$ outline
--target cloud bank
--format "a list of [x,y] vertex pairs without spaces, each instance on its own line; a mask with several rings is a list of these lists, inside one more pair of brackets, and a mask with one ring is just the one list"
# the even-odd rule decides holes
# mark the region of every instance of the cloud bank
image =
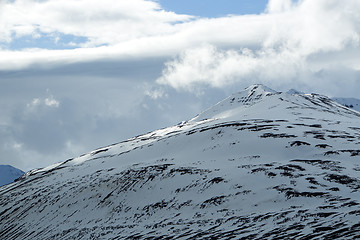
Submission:
[[[356,0],[341,1],[337,0],[301,0],[297,1],[285,0],[270,0],[264,13],[256,15],[233,15],[217,18],[198,18],[166,11],[157,2],[142,0],[127,1],[107,0],[101,2],[93,0],[80,0],[76,1],[60,0],[38,1],[34,0],[1,1],[2,12],[0,24],[3,30],[0,35],[0,41],[4,47],[0,52],[0,70],[16,70],[38,66],[48,68],[60,65],[95,61],[152,58],[168,58],[162,76],[157,79],[157,83],[170,86],[178,90],[194,91],[205,86],[219,88],[239,83],[247,84],[257,82],[278,86],[294,84],[310,88],[317,87],[312,82],[324,80],[318,79],[319,73],[329,72],[336,66],[356,75],[360,68],[360,62],[353,53],[359,53],[360,25],[360,2]],[[21,36],[30,35],[33,39],[40,38],[45,34],[55,34],[61,33],[86,38],[84,42],[78,43],[76,49],[52,50],[39,48],[8,50],[5,43],[16,41]],[[25,9],[33,9],[29,14]]]
[[8,42],[25,35],[31,35],[35,38],[39,38],[44,33],[60,33],[73,35],[87,37],[88,41],[82,46],[97,46],[107,44],[112,44],[128,40],[133,39],[167,33],[171,32],[173,23],[189,20],[190,16],[176,14],[162,10],[159,4],[155,2],[143,0],[122,1],[110,0],[97,1],[95,0],[48,0],[44,1],[34,0],[16,0],[14,1],[2,1],[0,6],[2,10],[0,25],[2,29],[0,36],[0,40]]
[[169,85],[175,89],[188,91],[199,90],[199,88],[208,86],[216,88],[220,88],[240,82],[247,85],[257,82],[273,85],[274,82],[286,82],[293,83],[298,80],[299,74],[307,72],[306,62],[302,56],[286,51],[278,52],[272,49],[254,51],[245,48],[239,51],[233,50],[222,50],[217,48],[212,45],[204,45],[203,47],[187,50],[174,60],[166,63],[166,68],[163,72],[163,75],[156,81],[160,84]]
[[[285,85],[289,86],[302,84],[311,87],[319,87],[313,82],[320,81],[320,85],[337,84],[336,79],[322,79],[321,74],[334,71],[334,65],[338,69],[343,69],[343,84],[347,83],[347,75],[358,75],[360,61],[354,57],[354,52],[359,53],[360,26],[359,1],[317,1],[305,0],[294,3],[286,0],[274,0],[269,2],[267,12],[260,16],[253,17],[243,16],[243,20],[256,32],[266,33],[258,44],[250,49],[240,45],[229,50],[224,50],[212,43],[186,50],[173,60],[167,62],[162,76],[156,81],[160,84],[169,85],[179,90],[194,91],[199,86],[207,86],[220,88],[232,84],[241,82],[246,84],[259,82],[277,87]],[[254,38],[252,42],[256,44],[258,39]],[[245,41],[240,36],[239,42]],[[257,24],[261,21],[265,24]]]

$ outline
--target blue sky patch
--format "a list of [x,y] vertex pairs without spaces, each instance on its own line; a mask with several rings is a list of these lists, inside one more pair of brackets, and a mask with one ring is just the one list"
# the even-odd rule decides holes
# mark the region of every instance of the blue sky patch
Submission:
[[79,47],[79,45],[88,41],[88,38],[65,34],[60,33],[39,33],[39,38],[38,36],[34,37],[33,35],[29,35],[18,37],[13,36],[12,38],[13,40],[9,43],[2,44],[2,47],[9,50],[20,50],[28,48],[39,48],[52,50],[67,49],[74,49]]
[[175,12],[179,14],[185,14],[211,18],[225,16],[230,14],[235,15],[253,14],[257,14],[261,13],[265,10],[268,0],[180,0],[157,0],[165,10]]

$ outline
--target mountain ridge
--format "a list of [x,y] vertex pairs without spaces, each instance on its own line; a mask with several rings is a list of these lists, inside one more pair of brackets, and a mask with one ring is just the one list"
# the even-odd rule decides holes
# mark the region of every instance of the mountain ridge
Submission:
[[101,148],[76,158],[41,169],[28,172],[17,182],[0,188],[0,239],[142,239],[231,239],[271,239],[280,238],[305,239],[352,239],[359,236],[360,226],[358,222],[360,190],[359,170],[360,150],[360,113],[347,108],[325,96],[314,94],[292,94],[276,92],[261,85],[254,85],[225,99],[187,122],[139,136],[120,143]]

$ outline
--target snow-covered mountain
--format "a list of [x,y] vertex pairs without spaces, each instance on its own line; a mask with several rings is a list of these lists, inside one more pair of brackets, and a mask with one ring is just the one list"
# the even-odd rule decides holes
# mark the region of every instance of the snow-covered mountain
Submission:
[[139,136],[120,143],[98,149],[79,157],[46,168],[30,171],[18,181],[0,188],[0,239],[355,239],[360,237],[360,191],[360,113],[345,107],[324,96],[314,94],[280,93],[259,85],[254,85],[229,97],[187,122]]
[[333,98],[331,99],[349,108],[353,109],[357,111],[360,111],[360,99],[352,98]]
[[18,178],[24,174],[24,172],[20,170],[9,165],[0,165],[0,186],[2,186],[11,183],[16,179]]

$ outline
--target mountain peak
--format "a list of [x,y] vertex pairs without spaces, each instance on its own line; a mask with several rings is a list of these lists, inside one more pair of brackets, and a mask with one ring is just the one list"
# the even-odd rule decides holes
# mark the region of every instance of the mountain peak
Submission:
[[242,103],[245,105],[255,102],[262,99],[264,97],[272,95],[281,92],[278,92],[264,85],[260,84],[255,84],[248,87],[244,90],[234,94],[230,97],[231,99],[238,98],[239,100],[238,102]]
[[310,94],[306,94],[292,89],[287,92],[278,92],[270,88],[260,84],[256,84],[248,87],[244,90],[236,93],[221,101],[198,115],[189,121],[192,122],[200,121],[210,119],[214,120],[227,118],[229,120],[237,120],[250,117],[257,118],[261,118],[264,114],[272,116],[289,115],[295,114],[296,113],[290,109],[303,109],[296,114],[303,114],[309,111],[304,111],[304,108],[310,110],[314,113],[321,114],[321,112],[329,112],[340,115],[347,114],[359,116],[359,113],[355,112],[343,105],[339,104],[326,96],[314,93]]
[[85,155],[42,169],[32,171],[15,183],[0,187],[0,239],[135,239],[285,239],[290,237],[294,239],[355,239],[360,231],[358,218],[360,193],[359,167],[360,155],[360,114],[333,101],[327,97],[315,94],[292,94],[276,92],[262,85],[254,85],[227,98],[206,111],[190,122],[162,129],[109,146],[97,149]]
[[246,90],[242,91],[241,92],[247,91],[250,92],[259,92],[270,93],[274,93],[278,92],[262,84],[254,84],[250,86],[244,89]]
[[235,93],[211,107],[195,117],[190,121],[196,121],[213,118],[218,118],[220,113],[243,106],[249,106],[254,104],[260,101],[265,97],[275,94],[279,94],[280,93],[268,87],[261,84],[255,84],[246,88],[242,91]]

